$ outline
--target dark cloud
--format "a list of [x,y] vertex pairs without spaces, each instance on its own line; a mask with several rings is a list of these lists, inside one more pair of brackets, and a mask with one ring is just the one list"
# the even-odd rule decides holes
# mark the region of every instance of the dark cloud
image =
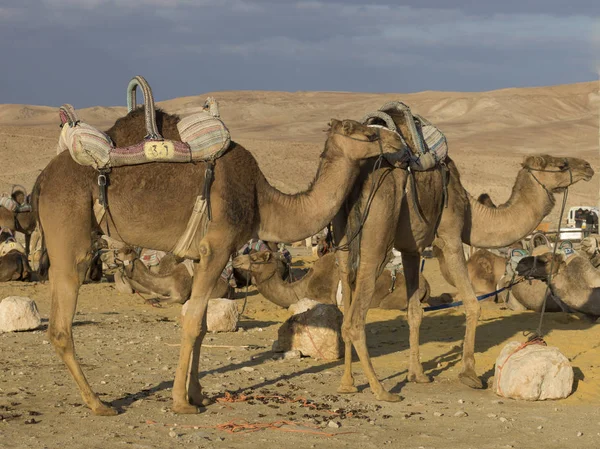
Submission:
[[285,2],[253,0],[188,1],[166,0],[45,0],[5,0],[0,8],[0,57],[5,63],[0,71],[0,102],[52,104],[71,102],[78,106],[124,104],[126,83],[135,74],[147,76],[159,100],[214,90],[247,89],[290,90],[336,90],[404,92],[422,90],[484,90],[513,86],[567,83],[593,79],[596,73],[592,40],[599,7],[594,3],[571,1],[567,12],[560,1],[452,2],[451,9],[441,0],[408,1],[401,6],[379,0],[365,4],[357,1]]

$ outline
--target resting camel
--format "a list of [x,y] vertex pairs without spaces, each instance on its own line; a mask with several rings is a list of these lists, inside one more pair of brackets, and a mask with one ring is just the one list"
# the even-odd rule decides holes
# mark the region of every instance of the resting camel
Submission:
[[3,231],[0,235],[0,282],[14,281],[21,280],[25,281],[30,279],[31,275],[31,269],[28,263],[25,248],[19,243],[14,240],[10,234]]
[[[571,250],[570,253],[557,252],[554,256],[554,261],[552,272],[551,289],[558,298],[571,309],[593,317],[600,317],[600,272],[594,267],[589,258],[581,255]],[[538,256],[530,256],[522,259],[517,266],[517,271],[519,275],[531,277],[542,281],[546,281],[551,270],[552,252],[548,252]]]
[[[289,242],[301,240],[323,229],[339,209],[358,176],[365,159],[373,158],[383,153],[388,160],[398,161],[405,146],[398,135],[387,130],[376,130],[351,120],[332,120],[315,179],[306,191],[295,194],[283,194],[268,183],[251,153],[235,142],[216,162],[210,199],[212,215],[204,235],[196,234],[186,257],[196,261],[189,307],[183,321],[180,354],[172,390],[173,403],[172,410],[177,413],[198,413],[198,406],[207,405],[198,378],[200,347],[206,332],[206,313],[209,297],[231,254],[251,238],[256,237],[268,241]],[[102,234],[108,234],[106,223],[110,224],[111,236],[130,245],[170,251],[183,233],[197,198],[202,192],[207,163],[154,163],[113,168],[110,174],[107,195],[110,213],[101,224],[97,223],[92,212],[94,203],[98,198],[98,171],[75,163],[68,152],[62,152],[53,159],[38,177],[33,193],[33,205],[47,250],[52,302],[48,336],[79,387],[84,401],[96,415],[115,415],[117,411],[102,402],[90,387],[75,356],[72,334],[72,319],[75,311],[79,287],[85,278],[91,258],[91,230],[101,228]],[[146,134],[144,108],[139,107],[118,121],[107,133],[118,148],[142,142]],[[180,140],[177,116],[157,111],[158,130],[165,139]]]
[[[382,272],[392,246],[401,251],[409,301],[408,316],[410,331],[410,357],[407,380],[418,382],[430,382],[429,377],[424,374],[419,355],[419,329],[423,313],[418,292],[420,254],[432,243],[441,249],[448,268],[448,273],[454,282],[464,303],[466,314],[466,329],[462,355],[463,366],[458,378],[471,388],[482,388],[482,383],[476,373],[474,356],[475,334],[480,308],[469,279],[462,243],[477,247],[500,248],[513,243],[532,232],[555,205],[554,194],[583,179],[589,180],[594,173],[589,163],[579,158],[558,158],[547,155],[525,157],[510,198],[506,204],[493,208],[478,202],[462,186],[458,169],[449,156],[443,161],[448,170],[447,207],[444,207],[443,170],[413,171],[415,183],[408,183],[409,172],[369,164],[362,167],[361,173],[345,205],[334,218],[333,227],[336,239],[341,244],[349,244],[350,252],[338,251],[344,299],[344,319],[342,334],[346,345],[345,358],[345,369],[338,392],[352,393],[357,391],[352,373],[352,344],[356,350],[375,397],[380,400],[399,401],[400,397],[385,390],[378,379],[371,363],[366,342],[365,320],[375,288],[375,281]],[[406,126],[397,122],[401,132],[412,148],[416,147]],[[376,194],[370,197],[371,186],[376,186]],[[371,198],[368,214],[364,212]]]
[[[309,298],[325,304],[337,304],[336,296],[338,288],[339,276],[334,253],[329,253],[318,259],[311,268],[301,279],[291,283],[284,280],[279,273],[282,262],[278,254],[267,251],[263,251],[236,257],[233,262],[234,267],[247,270],[251,273],[258,291],[267,299],[279,306],[286,308],[304,298]],[[384,270],[377,280],[375,291],[370,308],[406,310],[408,304],[404,279],[401,272],[395,277],[393,291],[390,291],[392,283],[392,273],[388,270]],[[430,288],[425,278],[421,275],[421,284],[423,288],[422,302],[429,300]]]
[[[7,229],[13,232],[20,232],[25,234],[27,242],[26,247],[29,245],[29,237],[34,230],[36,223],[34,214],[29,211],[24,212],[12,211],[4,207],[0,207],[0,229]],[[14,190],[11,195],[12,199],[22,206],[27,203],[27,196],[25,192],[21,190]]]
[[[115,273],[115,283],[124,283],[129,286],[132,292],[136,291],[140,293],[153,295],[169,303],[184,303],[190,298],[192,287],[192,274],[186,265],[192,261],[178,262],[173,254],[166,254],[161,260],[158,266],[158,272],[152,272],[142,261],[132,247],[127,246],[117,251],[115,259],[118,265],[122,266],[122,271]],[[226,298],[230,296],[232,289],[227,280],[220,276],[216,285],[212,290],[210,298]]]

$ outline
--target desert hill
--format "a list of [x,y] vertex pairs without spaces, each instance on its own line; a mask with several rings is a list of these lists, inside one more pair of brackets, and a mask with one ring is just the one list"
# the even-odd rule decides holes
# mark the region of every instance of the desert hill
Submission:
[[[487,190],[497,202],[506,200],[523,155],[539,153],[585,157],[598,169],[598,110],[600,103],[597,82],[568,85],[531,88],[515,88],[475,93],[429,91],[409,94],[396,93],[300,92],[234,91],[206,93],[159,102],[159,106],[170,112],[186,115],[202,107],[206,97],[211,94],[219,100],[222,117],[231,131],[233,138],[247,147],[257,158],[268,178],[280,188],[293,191],[306,186],[314,174],[325,137],[323,131],[331,117],[360,119],[364,113],[376,109],[387,101],[400,100],[438,125],[448,136],[451,156],[457,161],[466,187],[474,194]],[[3,162],[0,174],[0,191],[6,191],[15,182],[31,188],[38,173],[53,156],[59,131],[56,107],[8,104],[0,106],[0,156]],[[127,111],[124,106],[98,106],[78,110],[82,119],[102,129],[106,128]],[[571,190],[569,204],[595,204],[598,190],[596,177],[592,182],[578,184]],[[76,105],[76,99],[64,99]]]

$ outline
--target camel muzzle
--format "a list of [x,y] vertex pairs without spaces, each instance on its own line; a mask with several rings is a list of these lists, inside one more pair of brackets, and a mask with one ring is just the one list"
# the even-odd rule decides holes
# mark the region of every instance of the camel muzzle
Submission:
[[546,267],[546,263],[540,260],[535,256],[528,256],[521,259],[517,265],[516,270],[517,274],[526,278],[531,279],[535,279],[544,280],[547,278]]

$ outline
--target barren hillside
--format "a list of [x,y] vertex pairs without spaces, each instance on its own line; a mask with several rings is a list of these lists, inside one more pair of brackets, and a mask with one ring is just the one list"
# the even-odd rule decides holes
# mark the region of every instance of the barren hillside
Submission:
[[[401,100],[411,106],[412,110],[429,118],[445,132],[449,140],[451,155],[458,163],[465,185],[474,195],[487,190],[498,203],[508,198],[514,177],[524,154],[544,153],[584,157],[599,169],[598,149],[598,110],[600,103],[596,83],[590,83],[534,88],[507,89],[480,93],[436,92],[430,91],[411,94],[394,93],[380,94],[333,92],[297,92],[233,91],[207,93],[160,102],[159,106],[170,112],[186,115],[201,107],[209,94],[215,96],[220,102],[222,116],[236,140],[253,152],[269,179],[280,188],[292,191],[305,187],[314,175],[324,140],[323,130],[331,117],[360,119],[362,115],[391,100]],[[0,191],[6,191],[14,182],[31,187],[38,173],[53,156],[58,135],[57,107],[25,105],[0,105],[0,156],[4,162],[0,176]],[[106,128],[127,111],[124,106],[109,107],[97,106],[79,110],[82,119],[101,128]],[[595,203],[598,191],[596,179],[589,183],[578,184],[571,190],[569,204]],[[76,103],[77,99],[64,99]]]

